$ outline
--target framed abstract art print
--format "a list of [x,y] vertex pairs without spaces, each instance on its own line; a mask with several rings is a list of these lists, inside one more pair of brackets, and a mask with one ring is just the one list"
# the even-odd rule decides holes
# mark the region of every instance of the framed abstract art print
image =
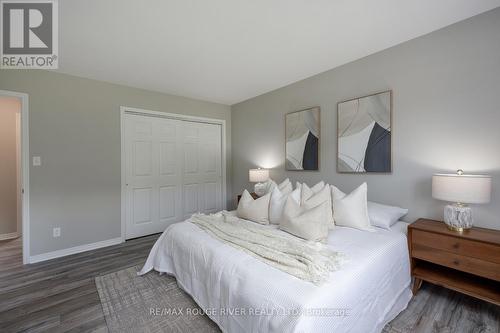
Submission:
[[286,114],[285,121],[285,130],[286,142],[285,146],[286,154],[286,170],[298,171],[299,170],[319,170],[319,152],[320,130],[320,107],[315,107]]
[[391,151],[392,147],[391,127],[392,121],[392,90],[370,95],[338,103],[337,118],[338,129],[337,136],[337,172],[342,173],[392,173],[392,155]]

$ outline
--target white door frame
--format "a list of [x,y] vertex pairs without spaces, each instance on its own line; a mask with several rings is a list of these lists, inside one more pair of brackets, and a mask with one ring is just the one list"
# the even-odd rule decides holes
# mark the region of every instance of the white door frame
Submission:
[[28,264],[30,255],[30,208],[29,201],[30,197],[29,192],[29,171],[30,163],[29,140],[29,95],[25,93],[14,92],[12,91],[0,90],[0,97],[14,97],[20,99],[21,103],[21,133],[20,137],[21,141],[21,160],[22,190],[22,231],[21,229],[23,245],[23,264]]
[[126,176],[125,143],[125,130],[125,114],[139,115],[146,116],[179,120],[202,123],[215,124],[221,125],[221,132],[222,143],[221,141],[222,159],[221,163],[222,171],[222,205],[223,209],[227,209],[227,199],[226,166],[227,162],[226,158],[226,121],[222,119],[217,119],[162,112],[124,106],[120,106],[120,113],[121,139],[121,234],[122,242],[125,242],[126,238],[125,230],[126,228]]

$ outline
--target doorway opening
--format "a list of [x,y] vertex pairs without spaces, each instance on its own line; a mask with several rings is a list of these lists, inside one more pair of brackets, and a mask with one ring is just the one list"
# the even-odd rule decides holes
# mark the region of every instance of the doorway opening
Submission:
[[0,257],[8,256],[9,262],[23,264],[28,263],[29,259],[28,241],[29,237],[28,218],[28,206],[26,190],[28,182],[28,170],[27,166],[28,156],[28,135],[27,109],[28,96],[25,94],[0,90]]

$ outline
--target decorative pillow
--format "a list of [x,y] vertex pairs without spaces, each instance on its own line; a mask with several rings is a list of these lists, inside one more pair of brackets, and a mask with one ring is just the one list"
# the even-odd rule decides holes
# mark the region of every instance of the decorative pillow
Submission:
[[326,212],[330,210],[326,202],[309,209],[305,209],[302,205],[302,208],[290,195],[286,202],[279,228],[298,237],[308,240],[315,241],[322,241],[326,239],[328,235],[328,226],[324,222],[326,218]]
[[[324,181],[321,181],[319,182],[312,187],[309,189],[311,189],[313,193],[317,193],[322,190],[325,186],[325,185]],[[304,185],[306,185],[305,182]]]
[[301,188],[299,187],[292,191],[292,193],[288,196],[295,200],[296,203],[300,205],[301,199]]
[[[326,213],[326,217],[325,222],[331,230],[335,227],[332,209],[332,200],[330,187],[322,182],[316,185],[312,188],[309,188],[304,182],[302,185],[301,198],[300,203],[305,209],[309,209],[317,206],[325,202],[329,208]],[[319,186],[318,185],[323,184],[322,188],[318,190]],[[316,191],[312,190],[316,186]]]
[[285,188],[286,190],[289,186],[293,191],[293,187],[289,179],[288,178],[278,185],[276,182],[271,179],[269,179],[264,183],[265,185],[265,193],[272,193],[274,189],[275,188],[279,188],[282,192]]
[[274,190],[273,189],[277,187],[278,185],[272,179],[268,179],[267,181],[263,183],[264,192],[265,194],[270,193]]
[[[326,184],[322,181],[320,181],[320,182],[316,184],[311,188],[310,189],[315,193],[319,192],[325,185]],[[307,184],[305,183],[296,182],[296,189],[301,189],[303,184],[307,186]]]
[[293,191],[293,187],[291,181],[290,182],[289,178],[286,178],[283,182],[278,185],[279,190],[283,191],[284,189],[290,187]]
[[349,227],[367,231],[375,231],[375,229],[371,226],[368,214],[367,199],[367,184],[364,183],[347,195],[334,186],[331,187],[333,202],[333,216],[335,223],[335,225]]
[[281,183],[281,184],[277,186],[277,190],[278,189],[282,192],[289,192],[288,194],[292,192],[293,191],[293,187],[291,183],[292,182],[289,182],[285,184]]
[[239,202],[237,209],[237,217],[248,220],[262,224],[269,224],[269,206],[271,194],[269,193],[259,198],[254,200],[250,194],[246,189],[242,195]]
[[370,221],[372,226],[388,229],[399,220],[408,213],[408,209],[406,209],[394,206],[385,205],[373,202],[368,201],[368,213]]
[[324,182],[320,188],[321,183],[316,184],[316,185],[311,188],[305,183],[301,183],[301,196],[300,203],[302,204],[307,200],[316,195],[319,193],[323,192],[325,186]]
[[288,197],[292,192],[292,187],[290,182],[289,186],[285,186],[282,192],[279,187],[275,188],[271,194],[270,202],[269,207],[269,220],[271,224],[279,224],[281,219],[286,201]]

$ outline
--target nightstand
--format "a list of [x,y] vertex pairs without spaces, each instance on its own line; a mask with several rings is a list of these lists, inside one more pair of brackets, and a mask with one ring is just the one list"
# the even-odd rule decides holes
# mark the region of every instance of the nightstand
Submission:
[[413,292],[414,296],[424,280],[495,304],[500,306],[500,231],[474,227],[461,233],[449,230],[443,222],[425,219],[419,219],[408,227],[408,242],[411,265],[411,274],[414,279]]

